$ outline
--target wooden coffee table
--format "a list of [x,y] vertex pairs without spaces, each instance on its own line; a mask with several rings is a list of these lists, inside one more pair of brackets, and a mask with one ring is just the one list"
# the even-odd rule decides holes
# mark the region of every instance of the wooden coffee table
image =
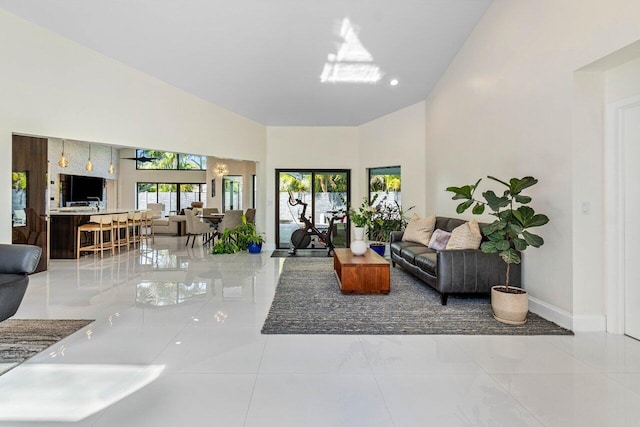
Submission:
[[390,291],[390,264],[387,260],[368,248],[366,253],[361,256],[353,255],[350,249],[336,248],[334,251],[334,268],[339,284],[342,293],[370,294],[388,294]]

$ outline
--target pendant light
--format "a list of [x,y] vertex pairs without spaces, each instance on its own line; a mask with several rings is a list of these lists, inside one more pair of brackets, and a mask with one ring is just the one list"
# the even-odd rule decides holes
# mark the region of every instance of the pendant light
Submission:
[[62,143],[62,151],[61,156],[58,162],[58,165],[62,168],[66,168],[68,165],[68,161],[65,156],[65,141],[63,138]]
[[217,163],[214,169],[214,173],[218,176],[221,177],[227,174],[228,173],[228,169],[226,164],[222,163]]
[[113,175],[114,173],[115,175],[115,169],[113,163],[113,147],[111,147],[111,157],[110,164],[108,169],[108,173]]
[[88,161],[85,167],[86,170],[89,171],[93,171],[94,168],[92,163],[91,160],[91,145],[89,145],[89,152]]

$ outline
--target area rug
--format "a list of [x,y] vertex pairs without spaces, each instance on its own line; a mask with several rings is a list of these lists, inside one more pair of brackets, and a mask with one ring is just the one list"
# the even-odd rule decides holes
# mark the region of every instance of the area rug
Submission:
[[9,319],[0,323],[0,375],[6,372],[64,338],[93,322],[93,320],[59,320],[43,319],[33,320]]
[[465,298],[450,296],[446,306],[441,306],[438,292],[406,273],[399,267],[391,268],[391,292],[387,295],[358,295],[341,293],[333,270],[332,259],[298,259],[290,258],[285,260],[272,305],[262,329],[262,334],[342,334],[387,335],[432,334],[461,335],[572,335],[572,332],[529,312],[527,324],[520,326],[505,325],[495,320],[492,315],[489,297],[472,297]]
[[327,255],[327,249],[317,249],[313,250],[307,249],[305,250],[297,250],[295,255],[290,254],[288,250],[274,250],[270,257],[277,258],[306,258],[310,257],[319,258],[332,258]]

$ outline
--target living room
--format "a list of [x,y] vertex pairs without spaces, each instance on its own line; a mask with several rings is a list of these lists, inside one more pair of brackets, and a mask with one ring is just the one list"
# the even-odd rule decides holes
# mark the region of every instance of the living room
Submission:
[[[426,88],[417,102],[356,125],[261,124],[150,76],[4,10],[0,10],[0,25],[11,37],[0,42],[0,51],[12,64],[0,70],[2,117],[0,124],[0,147],[8,153],[12,134],[39,135],[123,146],[184,152],[256,162],[258,229],[265,231],[268,245],[275,240],[275,170],[282,168],[336,168],[352,170],[352,201],[360,200],[367,195],[367,168],[401,165],[403,206],[413,206],[417,215],[455,216],[456,203],[444,189],[450,186],[468,184],[488,175],[503,177],[533,175],[540,181],[532,193],[537,210],[547,213],[551,220],[544,230],[545,246],[527,253],[523,266],[523,282],[530,294],[530,310],[573,331],[599,332],[594,341],[609,342],[624,333],[619,285],[613,282],[621,272],[607,256],[620,241],[608,233],[618,219],[610,201],[615,163],[607,163],[616,149],[608,139],[607,107],[640,93],[640,26],[640,4],[630,0],[584,2],[567,0],[542,2],[520,1],[485,2],[486,9],[432,87]],[[9,209],[0,219],[0,241],[12,241]],[[0,157],[1,170],[11,171],[11,158]],[[0,197],[10,200],[9,186],[0,188]],[[637,374],[632,374],[629,387],[637,392]],[[547,419],[542,425],[560,425]]]

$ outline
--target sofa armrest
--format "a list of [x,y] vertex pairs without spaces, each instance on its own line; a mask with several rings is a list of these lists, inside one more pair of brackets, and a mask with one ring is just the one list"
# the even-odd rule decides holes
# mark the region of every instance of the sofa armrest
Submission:
[[[470,293],[489,292],[492,286],[504,284],[506,275],[506,264],[498,254],[488,254],[478,250],[443,250],[437,252],[437,287],[440,292]],[[512,264],[510,270],[510,284],[514,286],[521,286],[521,270],[519,264]]]
[[403,238],[404,231],[392,231],[390,235],[390,243],[392,243],[398,241],[402,241],[402,236]]
[[30,274],[35,270],[39,262],[42,250],[38,246],[19,244],[0,244],[0,273],[13,274]]

